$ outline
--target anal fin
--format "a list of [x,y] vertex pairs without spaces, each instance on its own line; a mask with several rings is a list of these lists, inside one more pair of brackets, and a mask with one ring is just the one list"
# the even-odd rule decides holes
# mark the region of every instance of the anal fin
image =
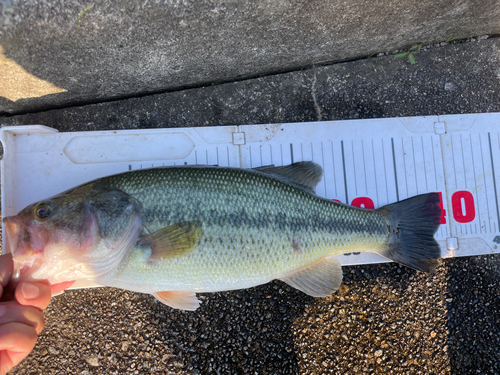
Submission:
[[163,291],[154,293],[153,292],[153,296],[159,301],[164,304],[176,309],[194,311],[200,306],[200,302],[197,298],[195,292],[179,291]]
[[328,297],[340,287],[343,275],[341,266],[339,262],[336,258],[330,257],[332,258],[324,258],[313,264],[295,271],[283,278],[281,280],[291,286],[313,297]]

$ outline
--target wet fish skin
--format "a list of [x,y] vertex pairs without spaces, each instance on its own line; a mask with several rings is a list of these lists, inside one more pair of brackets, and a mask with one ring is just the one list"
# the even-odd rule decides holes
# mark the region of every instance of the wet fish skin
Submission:
[[[147,288],[154,284],[161,285],[161,290],[192,290],[200,292],[209,292],[249,287],[282,277],[294,270],[315,262],[324,256],[357,250],[374,250],[382,248],[387,239],[387,219],[373,211],[352,208],[314,195],[301,188],[292,186],[262,173],[245,170],[214,168],[174,168],[137,171],[133,176],[121,175],[101,181],[107,186],[111,186],[135,197],[141,197],[145,226],[150,233],[180,222],[202,222],[203,235],[197,248],[185,257],[168,259],[148,266],[154,272],[144,272],[144,258],[149,255],[147,250],[135,248],[134,262],[128,263],[121,273],[112,275],[120,282],[133,275],[134,285],[141,284]],[[166,204],[158,205],[160,195]]]

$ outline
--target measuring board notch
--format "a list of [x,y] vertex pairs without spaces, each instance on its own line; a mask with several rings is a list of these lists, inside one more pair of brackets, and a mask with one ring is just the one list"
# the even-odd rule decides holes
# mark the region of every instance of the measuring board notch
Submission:
[[446,132],[446,126],[445,122],[435,122],[434,125],[434,133],[437,134],[445,134]]
[[455,251],[459,249],[458,238],[456,237],[448,237],[446,240],[447,253],[447,257],[454,257],[455,255]]
[[245,140],[245,133],[243,132],[234,132],[236,133],[232,133],[233,143],[235,145],[245,145],[246,141]]

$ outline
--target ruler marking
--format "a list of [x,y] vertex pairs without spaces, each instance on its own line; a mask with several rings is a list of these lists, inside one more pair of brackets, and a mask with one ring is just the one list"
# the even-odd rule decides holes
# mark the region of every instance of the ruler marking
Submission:
[[438,191],[438,187],[437,170],[435,157],[434,146],[433,136],[431,136],[432,149],[433,161],[434,170],[436,186],[436,191]]
[[336,174],[335,169],[335,165],[334,150],[333,141],[329,141],[331,142],[332,154],[332,162],[333,162],[332,166],[334,178],[334,179],[335,197],[337,198],[338,197],[337,188]]
[[[323,142],[321,142],[321,146],[322,164],[323,170],[326,168],[324,168],[325,166],[324,155]],[[325,190],[325,196],[327,196],[327,187],[325,173],[323,173],[324,186]]]
[[415,149],[413,136],[412,138],[411,136],[412,148],[413,161],[414,167],[415,184],[417,191],[417,196],[419,193],[417,177],[417,172],[415,156]]
[[426,191],[429,191],[427,175],[426,166],[425,152],[424,147],[424,143],[423,136],[421,136],[422,151],[423,163],[424,167],[424,171],[426,186]]
[[385,157],[385,153],[384,140],[382,137],[381,142],[382,140],[382,144],[383,154],[382,152],[383,158],[383,162],[385,181],[387,201],[385,202],[389,203],[388,183],[387,176],[386,164]]
[[219,153],[218,146],[216,146],[217,163],[218,166],[220,166],[219,157]]
[[464,150],[463,145],[462,134],[460,134],[461,151],[462,153],[462,160],[464,168],[464,177],[466,190],[468,188],[467,184],[467,180],[465,164],[464,155]]
[[260,164],[262,167],[263,163],[262,150],[262,145],[260,145]]
[[[490,133],[488,133],[489,145],[491,162],[492,168],[493,184],[494,186],[495,200],[497,212],[497,221],[500,225],[500,217],[498,201],[495,172],[493,155],[492,151],[491,138]],[[500,143],[500,137],[499,139],[499,145]]]
[[281,160],[281,166],[283,166],[283,155],[282,144],[280,144],[280,148]]
[[[455,156],[454,150],[453,135],[451,135],[451,140],[452,154],[453,166],[454,170],[455,184],[455,190],[458,190],[457,178],[456,173]],[[471,143],[471,150],[472,148],[472,141]]]
[[210,164],[209,163],[208,150],[206,150],[206,165]]
[[342,139],[341,144],[342,157],[343,171],[344,180],[345,194],[346,204],[349,204],[348,195],[347,183],[346,172],[345,163],[344,146],[343,141]]
[[253,146],[249,145],[249,150],[250,164],[250,168],[253,168],[252,155],[252,147]]
[[404,165],[404,170],[405,182],[407,194],[406,196],[408,199],[409,194],[408,187],[407,177],[406,162],[404,146],[403,137],[401,137],[402,144],[402,148],[403,156],[402,154]]
[[195,164],[197,165],[198,164],[197,155],[197,150],[195,150]]
[[397,200],[399,203],[399,195],[398,184],[397,175],[396,164],[395,153],[394,144],[394,140],[395,139],[391,138],[392,150],[393,161],[394,175],[395,179],[396,193]]
[[132,170],[132,167],[129,163],[129,171]]
[[305,160],[304,159],[303,152],[303,145],[304,144],[300,143],[301,151],[301,161]]
[[[487,217],[490,218],[490,211],[489,206],[488,191],[486,183],[484,161],[482,143],[481,133],[479,133],[480,146],[481,152],[481,159],[483,171],[483,178],[485,190],[486,203],[487,207]],[[491,234],[491,219],[489,219],[489,224],[490,232]],[[486,227],[485,229],[485,234],[486,232]]]
[[356,165],[354,151],[353,139],[351,142],[351,147],[353,162],[353,169],[354,173],[355,187],[356,197],[358,196],[357,181]]
[[[477,183],[475,171],[475,166],[474,155],[472,145],[472,134],[470,134],[471,144],[471,148],[472,160],[474,176],[475,188],[476,195],[475,200],[476,198],[476,202],[479,202],[477,194],[478,189],[477,187]],[[478,211],[479,222],[481,222],[481,217],[480,210],[478,207],[477,211]],[[477,232],[477,227],[476,229],[476,234]]]
[[228,162],[228,166],[230,166],[230,159],[229,146],[227,146],[227,152]]
[[378,189],[377,176],[376,161],[374,151],[374,144],[373,139],[371,139],[372,145],[372,155],[373,159],[374,169],[375,179],[374,177],[376,190],[377,204],[377,208],[379,205],[379,200]]
[[293,145],[294,144],[290,143],[290,148],[291,160],[291,164],[295,163],[294,162],[293,149]]
[[364,144],[363,140],[361,140],[362,144],[362,148],[363,164],[364,175],[365,185],[365,192],[368,196],[367,180],[366,167],[365,157],[364,148]]

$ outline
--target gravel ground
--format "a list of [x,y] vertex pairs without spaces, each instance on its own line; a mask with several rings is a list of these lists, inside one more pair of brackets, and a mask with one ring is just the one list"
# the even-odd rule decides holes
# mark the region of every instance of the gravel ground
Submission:
[[[158,303],[153,297],[119,290],[102,288],[70,291],[54,298],[46,313],[47,324],[34,351],[12,374],[358,374],[498,374],[500,367],[500,299],[499,291],[500,254],[443,260],[436,274],[428,275],[393,264],[346,267],[344,283],[338,292],[326,299],[314,299],[278,281],[248,290],[203,295],[203,305],[195,312],[176,311]],[[498,38],[431,49],[417,53],[415,65],[387,56],[203,88],[93,105],[0,118],[3,124],[46,124],[62,131],[262,123],[438,114],[500,112],[500,51]]]
[[176,311],[160,304],[151,296],[108,288],[71,291],[55,298],[46,313],[47,325],[32,355],[16,369],[15,374],[251,374],[336,374],[340,373],[413,374],[498,374],[500,338],[499,326],[500,320],[498,281],[500,257],[496,255],[461,259],[446,259],[435,274],[427,275],[393,264],[348,267],[344,269],[345,281],[338,293],[326,299],[313,299],[277,281],[266,285],[246,290],[203,295],[201,308],[195,312]]
[[46,361],[50,362],[49,373],[71,373],[80,374],[85,371],[95,374],[105,371],[110,374],[161,372],[184,373],[270,374],[274,373],[307,374],[351,372],[401,373],[407,371],[411,373],[450,373],[450,368],[446,361],[433,362],[435,355],[447,356],[446,293],[441,287],[446,281],[445,266],[436,275],[430,276],[402,269],[394,265],[353,267],[347,269],[346,276],[350,279],[335,296],[325,299],[317,300],[307,297],[279,282],[245,291],[207,295],[200,310],[194,313],[174,311],[155,302],[152,297],[126,292],[104,289],[69,292],[55,300],[47,314],[49,323],[39,343],[37,352],[19,368],[19,373],[37,373],[35,362],[43,367],[47,374]]

